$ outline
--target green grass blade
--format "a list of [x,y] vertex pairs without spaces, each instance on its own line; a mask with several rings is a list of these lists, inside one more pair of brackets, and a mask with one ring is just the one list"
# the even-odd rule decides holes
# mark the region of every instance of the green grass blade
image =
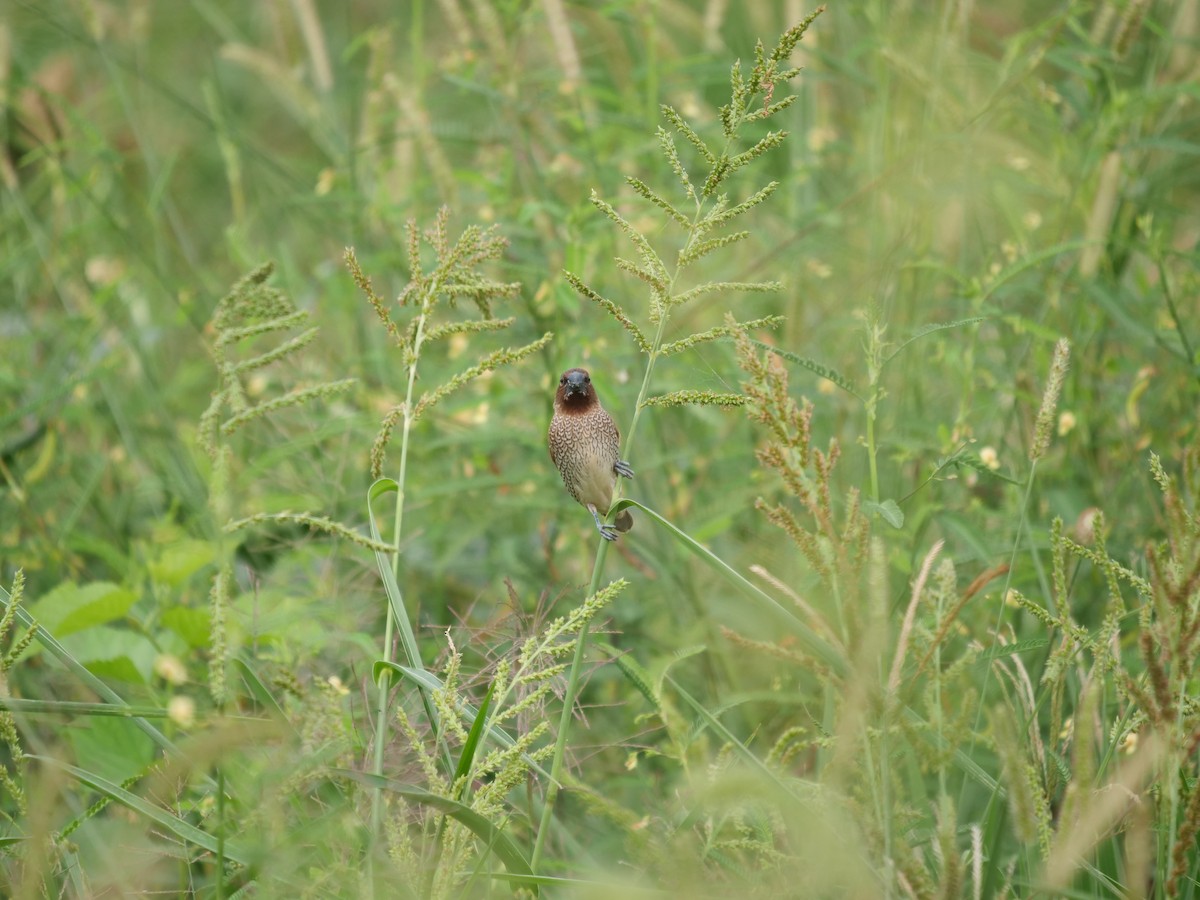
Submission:
[[[128,706],[119,695],[78,661],[45,629],[38,627],[35,636],[35,640],[94,692],[115,706],[125,710]],[[144,717],[137,715],[130,716],[136,726],[147,735],[159,746],[174,755],[181,755],[179,748]],[[23,607],[18,606],[15,611],[15,618],[28,628],[32,628],[35,624],[33,619]],[[12,600],[6,588],[0,587],[0,601],[7,607]]]
[[[218,853],[218,838],[194,826],[170,812],[151,803],[102,777],[75,766],[50,757],[32,755],[27,757],[62,770],[87,786],[144,817],[162,826],[182,840],[200,847],[214,854]],[[253,861],[252,855],[241,847],[226,840],[223,847],[224,857],[245,865],[250,865]]]
[[241,676],[249,692],[260,705],[276,720],[285,724],[294,736],[296,732],[291,721],[282,708],[251,666],[249,661],[240,657],[234,657],[232,661],[234,666]]
[[166,718],[170,715],[165,708],[71,701],[49,701],[32,699],[0,698],[0,708],[22,713],[102,716],[128,718]]
[[[485,725],[496,682],[492,680],[472,724],[466,740],[463,745],[455,775],[455,783],[468,775],[471,770],[475,754],[481,740],[481,736]],[[469,790],[465,781],[462,790],[464,797]]]
[[513,874],[528,876],[532,874],[529,864],[515,843],[485,817],[459,802],[430,792],[420,787],[371,774],[336,768],[333,773],[368,786],[395,793],[411,801],[434,808],[454,818],[479,837]]
[[[410,619],[403,601],[403,597],[393,572],[389,554],[375,549],[376,561],[395,620],[399,629],[401,640],[410,666],[417,669],[424,669]],[[369,526],[371,538],[378,543],[384,543],[378,528],[373,507],[373,502],[385,494],[400,491],[397,482],[390,478],[380,478],[369,488],[367,501]]]
[[[376,662],[373,668],[373,677],[376,682],[382,673],[381,669],[386,668],[398,674],[415,685],[422,691],[434,691],[444,689],[444,685],[437,676],[425,670],[412,669],[396,663],[381,660]],[[485,738],[492,740],[506,748],[513,748],[516,742],[508,733],[501,728],[489,725],[484,734]],[[459,700],[458,711],[463,720],[474,723],[479,718],[479,710],[467,702]],[[549,772],[528,756],[523,754],[522,758],[531,769],[546,779],[550,778]]]
[[662,516],[637,501],[626,498],[615,503],[612,513],[631,507],[636,508],[661,525],[677,540],[723,575],[745,593],[785,619],[807,652],[829,667],[836,675],[844,675],[848,667],[841,655],[792,612],[752,583],[713,553]]
[[807,808],[811,802],[795,792],[792,786],[782,779],[731,732],[713,715],[668,674],[664,679],[698,716],[748,763],[751,768],[759,772],[797,803]]

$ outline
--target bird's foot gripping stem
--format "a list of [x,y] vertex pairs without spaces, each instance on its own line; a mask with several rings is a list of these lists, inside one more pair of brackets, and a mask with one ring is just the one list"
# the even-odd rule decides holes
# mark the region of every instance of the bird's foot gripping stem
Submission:
[[632,479],[634,476],[634,472],[627,461],[619,460],[614,465],[614,471],[621,476]]
[[598,530],[603,538],[608,541],[615,541],[618,536],[618,530],[612,525],[606,524],[598,512],[595,506],[589,504],[587,507],[592,514]]

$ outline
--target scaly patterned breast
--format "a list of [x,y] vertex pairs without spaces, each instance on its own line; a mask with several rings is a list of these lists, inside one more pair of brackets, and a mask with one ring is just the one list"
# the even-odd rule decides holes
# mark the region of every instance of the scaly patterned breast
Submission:
[[619,455],[619,432],[611,417],[600,407],[583,414],[555,413],[550,426],[548,440],[551,456],[568,490],[577,501],[584,505],[593,504],[603,512],[610,506],[616,476],[613,467]]

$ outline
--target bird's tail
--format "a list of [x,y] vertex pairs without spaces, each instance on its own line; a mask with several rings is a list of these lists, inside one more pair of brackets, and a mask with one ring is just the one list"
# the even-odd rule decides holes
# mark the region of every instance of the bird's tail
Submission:
[[615,528],[620,532],[624,533],[630,531],[633,526],[633,518],[629,509],[625,509],[619,513],[614,523]]

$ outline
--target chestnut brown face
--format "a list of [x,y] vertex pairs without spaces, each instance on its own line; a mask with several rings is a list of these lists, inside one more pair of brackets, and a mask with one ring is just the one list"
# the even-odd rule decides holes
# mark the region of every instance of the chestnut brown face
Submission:
[[581,411],[589,408],[598,401],[587,370],[580,368],[573,368],[564,372],[559,381],[559,385],[556,394],[556,405],[562,408],[574,411]]

